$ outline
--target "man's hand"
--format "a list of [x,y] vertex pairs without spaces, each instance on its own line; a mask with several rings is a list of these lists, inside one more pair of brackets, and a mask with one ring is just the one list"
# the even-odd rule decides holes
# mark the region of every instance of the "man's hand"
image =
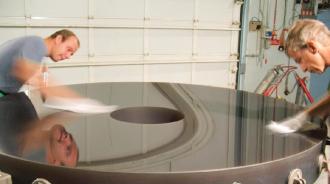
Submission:
[[52,96],[48,98],[47,98],[44,104],[45,107],[56,109],[74,112],[76,113],[87,114],[91,114],[108,113],[114,111],[119,107],[115,105],[106,105],[96,100],[91,99],[87,98],[72,98],[60,97]]
[[271,122],[270,124],[266,126],[266,128],[272,131],[272,132],[286,134],[295,132],[301,128],[304,124],[308,123],[307,118],[308,120],[308,116],[307,112],[304,111],[292,117],[286,119],[280,122],[276,122],[272,121]]

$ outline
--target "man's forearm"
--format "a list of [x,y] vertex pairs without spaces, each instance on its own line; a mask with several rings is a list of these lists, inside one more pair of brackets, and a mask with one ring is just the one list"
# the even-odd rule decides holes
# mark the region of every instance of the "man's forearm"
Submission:
[[[30,81],[30,84],[40,90],[40,91],[44,97],[55,96],[63,97],[78,98],[80,97],[80,95],[67,87],[63,86],[57,86],[56,82],[52,78],[48,78],[47,86],[46,87],[44,79],[40,72],[40,67],[42,67],[38,64],[24,59],[21,59],[16,62],[14,67],[12,73],[15,77],[23,83],[28,83],[26,82]],[[48,86],[52,86],[53,87],[48,87]]]
[[329,115],[330,109],[330,94],[329,94],[326,96],[318,102],[310,107],[311,108],[306,109],[306,112],[311,116],[318,116],[322,118]]

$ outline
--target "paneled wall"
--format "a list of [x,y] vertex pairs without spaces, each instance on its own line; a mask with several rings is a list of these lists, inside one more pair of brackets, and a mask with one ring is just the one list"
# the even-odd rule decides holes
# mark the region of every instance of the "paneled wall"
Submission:
[[[253,92],[268,72],[276,65],[289,65],[298,67],[296,71],[302,78],[307,76],[307,85],[310,86],[310,72],[304,73],[294,61],[286,56],[286,54],[278,49],[278,45],[272,45],[269,39],[265,39],[266,35],[265,32],[275,30],[276,34],[275,38],[279,39],[283,28],[290,28],[294,21],[299,19],[301,8],[301,4],[294,0],[281,0],[273,1],[251,0],[249,2],[248,21],[255,20],[261,20],[263,29],[259,31],[247,31],[247,47],[244,51],[246,59],[246,67],[241,77],[244,79],[242,90]],[[277,96],[281,98],[284,98],[289,101],[295,103],[296,90],[293,90],[291,94],[287,95],[284,94],[285,86],[284,78],[277,91],[273,93],[273,97]],[[288,88],[290,91],[294,88],[296,81],[291,73],[288,79]]]
[[65,28],[73,30],[81,40],[81,47],[75,55],[69,60],[55,64],[46,59],[52,75],[62,83],[66,84],[92,82],[119,81],[160,81],[199,84],[234,88],[236,84],[236,70],[237,72],[240,14],[241,4],[237,4],[233,1],[217,0],[126,0],[72,0],[68,1],[62,0],[55,1],[47,0],[0,0],[0,43],[12,38],[27,35],[38,35],[45,37],[58,29]]

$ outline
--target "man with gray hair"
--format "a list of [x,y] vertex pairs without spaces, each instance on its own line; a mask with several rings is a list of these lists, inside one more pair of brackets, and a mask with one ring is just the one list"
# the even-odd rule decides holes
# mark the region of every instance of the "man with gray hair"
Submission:
[[[305,72],[307,71],[322,74],[330,64],[330,32],[326,25],[319,21],[308,19],[296,21],[290,29],[286,40],[285,47],[286,54],[293,59],[301,68]],[[328,93],[322,100],[294,116],[286,119],[279,123],[273,122],[266,127],[275,132],[284,133],[291,133],[300,129],[304,124],[308,123],[309,117],[316,116],[326,120],[330,113],[330,94]],[[328,130],[326,142],[325,153],[328,160],[330,159],[330,122],[328,118],[327,125]],[[330,90],[330,82],[328,85],[328,90]]]
[[307,20],[300,20],[296,22],[289,31],[286,41],[285,48],[287,55],[295,60],[297,64],[299,64],[302,70],[305,72],[307,71],[317,73],[323,73],[330,64],[330,32],[326,26],[322,22],[315,20],[305,19]]
[[[328,28],[322,22],[315,20],[306,19],[304,20],[299,20],[295,22],[289,31],[286,41],[285,48],[287,55],[295,60],[296,63],[300,65],[301,69],[305,72],[307,71],[320,74],[324,72],[326,68],[330,66],[330,32]],[[269,128],[277,132],[284,133],[289,133],[297,131],[300,128],[307,122],[308,117],[313,116],[318,116],[322,118],[327,117],[330,113],[330,95],[328,95],[317,103],[293,117],[287,119],[280,123],[273,123],[269,125]],[[330,135],[330,132],[327,134]]]

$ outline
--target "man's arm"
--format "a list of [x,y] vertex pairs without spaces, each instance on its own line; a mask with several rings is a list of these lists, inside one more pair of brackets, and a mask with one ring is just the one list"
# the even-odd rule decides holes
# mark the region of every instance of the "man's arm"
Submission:
[[[66,97],[75,98],[80,98],[81,96],[72,90],[66,87],[62,86],[58,86],[50,88],[46,86],[43,78],[42,75],[36,75],[36,78],[35,76],[31,85],[39,89],[42,95],[46,97],[46,98],[50,96]],[[35,63],[31,61],[29,61],[25,59],[20,59],[16,61],[13,67],[12,74],[19,80],[23,83],[25,83],[40,71],[40,64]],[[56,84],[53,79],[48,79],[48,85],[51,86],[55,86]]]
[[306,109],[306,113],[307,112],[309,116],[318,116],[322,118],[329,115],[330,113],[330,94],[328,94],[318,102],[317,103],[312,105],[310,108]]
[[[48,79],[48,83],[50,87],[46,86],[42,75],[37,75],[33,82],[33,86],[37,87],[41,93],[42,97],[45,102],[45,105],[51,108],[59,109],[79,113],[88,113],[86,114],[95,113],[108,113],[113,111],[117,109],[117,106],[113,105],[106,105],[96,100],[91,99],[83,97],[69,88],[64,86],[59,86],[54,83],[54,80]],[[13,70],[13,74],[20,80],[25,83],[34,75],[40,71],[40,65],[34,63],[27,60],[19,60],[16,64]]]
[[330,95],[327,95],[327,96],[317,103],[312,105],[311,107],[306,109],[306,110],[300,112],[294,116],[288,118],[280,122],[271,122],[268,126],[267,124],[267,128],[274,132],[283,133],[291,133],[296,131],[300,129],[304,124],[308,123],[308,121],[309,117],[313,116],[317,116],[321,118],[322,119],[329,115],[330,107]]

